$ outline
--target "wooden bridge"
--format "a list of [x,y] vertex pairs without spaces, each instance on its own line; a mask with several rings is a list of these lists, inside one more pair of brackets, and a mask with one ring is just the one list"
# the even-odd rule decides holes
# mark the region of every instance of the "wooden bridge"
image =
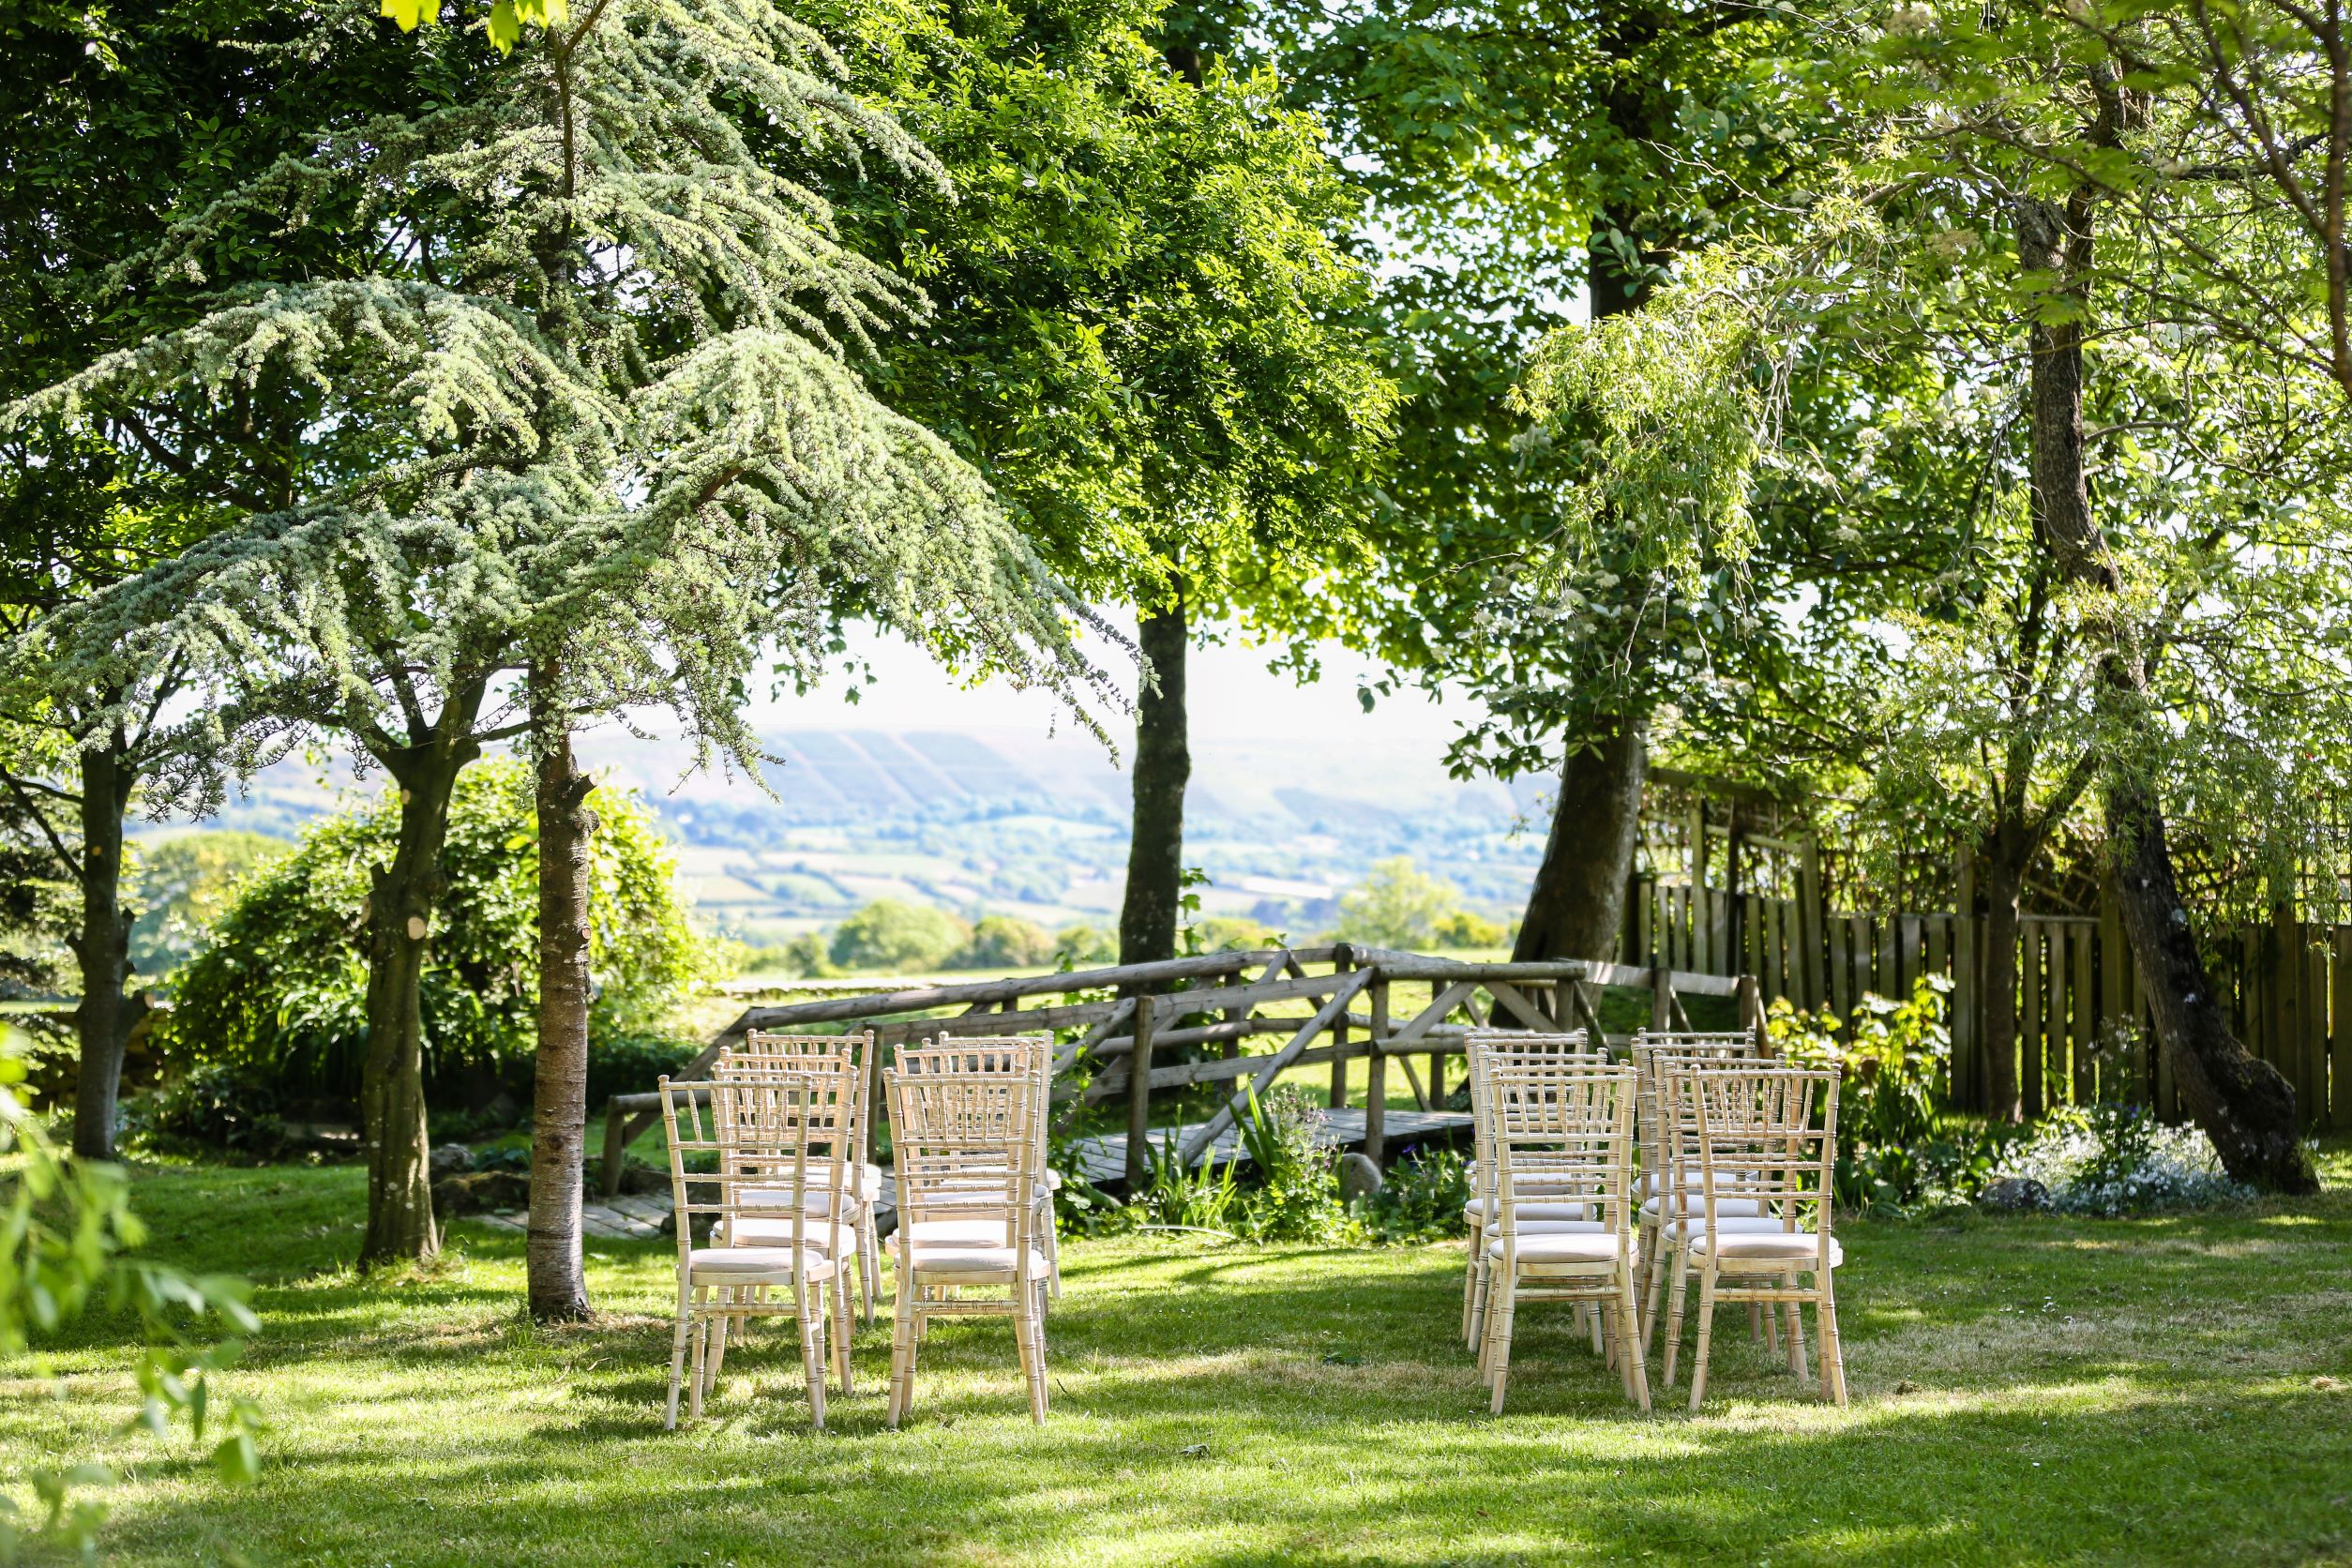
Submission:
[[[1684,996],[1734,999],[1741,1027],[1761,1027],[1762,1008],[1756,980],[1597,962],[1475,962],[1345,944],[1225,952],[1168,960],[747,1008],[678,1075],[689,1078],[709,1071],[720,1049],[752,1031],[828,1032],[870,1028],[884,1048],[925,1037],[1051,1033],[1056,1040],[1053,1095],[1067,1126],[1083,1107],[1117,1102],[1125,1106],[1125,1132],[1093,1139],[1085,1159],[1108,1180],[1140,1181],[1153,1141],[1174,1137],[1187,1165],[1230,1141],[1238,1114],[1287,1071],[1329,1064],[1333,1135],[1384,1163],[1391,1132],[1420,1138],[1446,1124],[1447,1058],[1461,1053],[1467,1029],[1490,1025],[1548,1031],[1580,1027],[1622,1046],[1602,1022],[1601,988],[1636,988],[1646,992],[1650,1028],[1690,1028]],[[602,1184],[609,1195],[619,1190],[627,1144],[658,1118],[656,1093],[616,1095],[608,1105]],[[1208,1118],[1169,1130],[1152,1127],[1152,1092],[1202,1084],[1231,1085],[1228,1100]],[[1387,1102],[1391,1064],[1402,1073],[1417,1108],[1410,1128],[1393,1125]],[[1350,1106],[1349,1069],[1361,1059],[1367,1080],[1361,1108]],[[883,1049],[874,1052],[872,1102],[880,1112]],[[1253,1052],[1245,1048],[1259,1037],[1280,1037],[1275,1049]],[[1185,1048],[1214,1053],[1180,1060]]]

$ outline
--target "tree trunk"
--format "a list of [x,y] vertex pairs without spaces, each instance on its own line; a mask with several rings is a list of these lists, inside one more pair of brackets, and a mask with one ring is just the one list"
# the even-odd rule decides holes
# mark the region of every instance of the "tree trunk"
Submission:
[[82,908],[79,930],[70,944],[78,959],[82,997],[74,1018],[79,1048],[73,1143],[76,1156],[107,1161],[114,1157],[113,1142],[120,1079],[127,1040],[145,1003],[127,996],[128,943],[136,914],[121,903],[123,825],[137,770],[125,759],[119,736],[114,744],[81,753],[82,790],[78,819],[83,846],[80,872]]
[[[2106,758],[2102,789],[2122,918],[2149,1002],[2161,1048],[2166,1052],[2184,1102],[2233,1177],[2286,1192],[2316,1191],[2316,1175],[2299,1140],[2293,1089],[2274,1068],[2251,1055],[2226,1024],[2179,890],[2156,789],[2130,758]],[[2090,196],[2078,191],[2066,207],[2032,197],[2017,204],[2020,264],[2068,279],[2078,307],[2053,322],[2035,315],[2029,329],[2032,483],[2037,532],[2066,576],[2108,605],[2099,698],[2116,735],[2152,735],[2158,728],[2140,631],[2123,617],[2119,577],[2108,542],[2090,510],[2083,458],[2083,328],[2092,238]],[[2115,132],[2103,115],[2098,129]]]
[[1987,835],[1981,852],[1981,883],[1986,905],[1985,945],[1983,959],[1983,988],[1979,1016],[1989,1079],[1986,1111],[1993,1120],[2014,1123],[2024,1118],[2018,1063],[2018,948],[2022,887],[2027,867],[2015,843],[2024,837],[2021,824],[2013,835],[2006,823]]
[[[1611,960],[1620,941],[1627,887],[1633,871],[1646,770],[1647,705],[1637,703],[1611,714],[1590,749],[1571,748],[1565,757],[1545,850],[1531,887],[1513,956],[1519,962],[1562,957]],[[1592,321],[1639,309],[1651,292],[1647,275],[1627,272],[1620,262],[1611,234],[1635,232],[1633,214],[1609,210],[1596,225],[1588,263],[1588,295]],[[1639,88],[1612,97],[1607,109],[1611,122],[1631,136],[1647,137],[1652,105]],[[1637,47],[1633,37],[1613,35],[1604,44],[1611,53]]]
[[1623,722],[1593,749],[1571,751],[1563,765],[1550,831],[1514,950],[1514,960],[1613,959],[1621,938],[1628,885],[1637,841],[1646,770],[1647,718],[1637,716]]
[[420,982],[434,912],[445,885],[440,863],[455,779],[472,751],[437,741],[381,758],[400,789],[400,832],[390,867],[375,870],[369,900],[369,955],[368,1036],[361,1096],[362,1128],[369,1165],[369,1218],[360,1256],[361,1265],[429,1260],[438,1252],[439,1239],[431,1204],[424,1089]]
[[[567,731],[558,729],[544,743],[537,765],[539,996],[535,1075],[533,1154],[526,1256],[528,1305],[535,1321],[584,1319],[590,1310],[582,1260],[582,1206],[590,993],[590,844],[598,821],[586,803],[593,781],[578,768]],[[550,707],[551,673],[543,667],[532,672],[534,710]]]
[[1188,628],[1182,579],[1174,578],[1166,605],[1142,615],[1138,623],[1138,645],[1152,676],[1139,695],[1132,780],[1131,846],[1120,927],[1120,963],[1133,964],[1174,957],[1181,912],[1184,796],[1190,771],[1185,695]]

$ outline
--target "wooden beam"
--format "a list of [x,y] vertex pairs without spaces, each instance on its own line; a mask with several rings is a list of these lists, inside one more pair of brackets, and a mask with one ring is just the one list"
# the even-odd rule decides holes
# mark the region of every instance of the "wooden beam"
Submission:
[[1395,1033],[1382,1048],[1393,1049],[1417,1040],[1440,1024],[1474,991],[1474,983],[1464,982],[1444,988],[1434,996],[1430,1004]]
[[[1343,1011],[1355,995],[1366,988],[1379,972],[1367,967],[1346,976],[1341,988],[1308,1020],[1281,1050],[1267,1058],[1251,1081],[1250,1092],[1262,1091]],[[1232,1125],[1248,1093],[1236,1096],[1184,1140],[1179,1157],[1189,1168],[1222,1131]]]
[[836,998],[810,1003],[748,1009],[730,1029],[731,1033],[806,1023],[855,1020],[895,1013],[926,1011],[971,1003],[992,1003],[1028,996],[1134,987],[1229,973],[1240,964],[1270,960],[1278,965],[1330,961],[1334,948],[1311,949],[1263,949],[1197,956],[1155,962],[947,986],[924,987],[864,997]]
[[1147,994],[1134,997],[1134,1041],[1129,1061],[1126,1152],[1126,1175],[1130,1192],[1140,1192],[1149,1168],[1150,1099],[1155,998]]

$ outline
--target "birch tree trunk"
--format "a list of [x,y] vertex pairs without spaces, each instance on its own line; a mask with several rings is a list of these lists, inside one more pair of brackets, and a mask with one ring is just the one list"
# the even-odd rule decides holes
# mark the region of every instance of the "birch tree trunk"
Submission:
[[[589,909],[592,839],[598,822],[586,801],[594,783],[578,766],[569,733],[558,717],[537,761],[539,991],[534,1094],[534,1129],[526,1262],[528,1304],[535,1321],[581,1319],[591,1312],[581,1257],[586,1090],[591,996]],[[543,665],[531,672],[534,711],[556,713],[555,671]]]

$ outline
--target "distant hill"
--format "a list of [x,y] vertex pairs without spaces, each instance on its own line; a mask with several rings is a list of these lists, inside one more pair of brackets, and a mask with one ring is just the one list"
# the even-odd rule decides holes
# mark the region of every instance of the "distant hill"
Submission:
[[[694,773],[688,747],[609,728],[581,737],[582,758],[610,782],[641,789],[678,848],[682,874],[704,920],[753,941],[770,941],[837,919],[876,896],[1020,914],[1051,927],[1114,920],[1125,859],[1128,777],[1104,747],[1082,736],[959,730],[943,725],[921,730],[790,729],[762,737],[773,757],[760,783],[716,771]],[[1469,904],[1500,917],[1516,912],[1541,850],[1541,780],[1504,786],[1447,778],[1439,757],[1376,738],[1341,746],[1274,740],[1197,741],[1187,805],[1187,858],[1209,872],[1208,912],[1249,913],[1301,934],[1330,919],[1336,896],[1377,860],[1403,853],[1460,887]],[[219,824],[284,835],[332,806],[349,773],[322,780],[314,767],[280,764],[220,814]]]

